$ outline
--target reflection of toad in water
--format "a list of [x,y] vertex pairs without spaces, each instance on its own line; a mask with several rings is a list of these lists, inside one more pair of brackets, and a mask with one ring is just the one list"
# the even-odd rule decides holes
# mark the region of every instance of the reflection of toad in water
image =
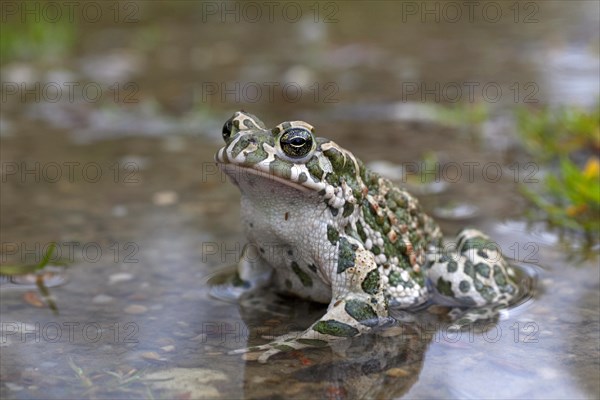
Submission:
[[[277,356],[267,364],[247,363],[245,367],[244,387],[245,397],[256,398],[270,397],[275,393],[288,397],[370,398],[392,398],[406,393],[417,380],[422,367],[425,351],[441,323],[436,316],[428,313],[410,315],[407,322],[396,322],[378,330],[373,334],[337,342],[329,347],[287,352]],[[249,328],[249,346],[265,341],[261,334],[275,335],[290,334],[289,329],[301,331],[322,313],[322,305],[286,298],[269,290],[257,295],[248,294],[242,297],[240,314]],[[251,359],[260,353],[247,353],[245,357]],[[256,384],[264,380],[264,384]],[[236,342],[232,347],[239,346]]]

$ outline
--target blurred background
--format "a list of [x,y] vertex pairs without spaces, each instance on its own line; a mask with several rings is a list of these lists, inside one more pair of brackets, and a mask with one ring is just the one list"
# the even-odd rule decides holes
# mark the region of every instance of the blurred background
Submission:
[[[600,6],[597,1],[414,1],[382,2],[2,1],[0,31],[1,285],[0,370],[2,398],[123,398],[356,397],[473,397],[598,398],[598,381],[598,252],[600,192],[599,76]],[[335,360],[322,364],[328,353],[296,355],[264,366],[223,355],[223,351],[245,346],[249,328],[311,322],[311,309],[257,318],[207,296],[206,281],[220,266],[235,264],[244,242],[239,221],[239,191],[214,169],[213,156],[222,144],[221,127],[234,111],[242,109],[254,113],[270,127],[286,120],[304,120],[315,126],[318,135],[333,139],[377,171],[412,190],[450,236],[465,224],[486,230],[516,264],[534,265],[525,273],[536,285],[499,323],[502,341],[422,341],[394,363],[344,383],[353,369]]]

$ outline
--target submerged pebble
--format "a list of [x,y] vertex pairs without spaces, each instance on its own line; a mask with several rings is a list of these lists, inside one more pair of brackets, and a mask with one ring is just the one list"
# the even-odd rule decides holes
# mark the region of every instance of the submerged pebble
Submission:
[[173,191],[161,191],[153,194],[152,200],[153,204],[160,206],[166,206],[176,204],[178,201],[178,194]]
[[131,314],[142,314],[146,312],[147,312],[148,308],[147,307],[142,305],[133,304],[128,306],[124,309],[124,313]]
[[111,302],[114,301],[114,297],[108,295],[102,294],[98,294],[100,295],[96,295],[92,300],[92,303],[97,304],[106,304]]
[[141,357],[144,359],[152,361],[166,361],[168,360],[164,358],[159,355],[158,353],[154,352],[145,352],[141,354]]
[[133,279],[133,274],[127,273],[116,273],[118,274],[113,274],[109,276],[109,284],[113,284],[116,283],[129,281]]

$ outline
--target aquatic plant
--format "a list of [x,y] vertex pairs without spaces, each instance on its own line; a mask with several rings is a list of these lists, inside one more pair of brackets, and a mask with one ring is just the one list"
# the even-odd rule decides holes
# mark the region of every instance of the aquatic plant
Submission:
[[517,114],[518,134],[527,150],[539,161],[541,170],[545,172],[544,176],[533,188],[522,186],[522,191],[536,208],[535,217],[541,217],[553,226],[564,232],[583,234],[588,244],[596,243],[600,237],[600,108],[596,107],[592,112],[573,107],[565,107],[557,110],[548,108],[535,111],[520,109]]
[[38,264],[25,264],[3,265],[0,266],[0,276],[7,277],[12,280],[19,277],[32,276],[36,286],[42,297],[42,298],[56,316],[58,313],[58,309],[50,294],[48,286],[46,284],[46,279],[45,268],[50,265],[67,267],[67,263],[60,260],[55,260],[54,255],[56,248],[56,243],[51,243],[48,247],[45,253]]

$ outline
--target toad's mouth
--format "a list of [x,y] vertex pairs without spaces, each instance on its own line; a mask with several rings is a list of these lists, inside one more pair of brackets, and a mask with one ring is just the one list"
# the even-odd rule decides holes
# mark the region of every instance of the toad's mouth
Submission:
[[240,186],[240,181],[248,181],[258,177],[268,179],[268,180],[305,193],[314,192],[314,189],[288,179],[278,176],[273,173],[259,170],[252,168],[241,166],[237,164],[227,163],[221,162],[217,160],[216,164],[231,180],[236,186]]

